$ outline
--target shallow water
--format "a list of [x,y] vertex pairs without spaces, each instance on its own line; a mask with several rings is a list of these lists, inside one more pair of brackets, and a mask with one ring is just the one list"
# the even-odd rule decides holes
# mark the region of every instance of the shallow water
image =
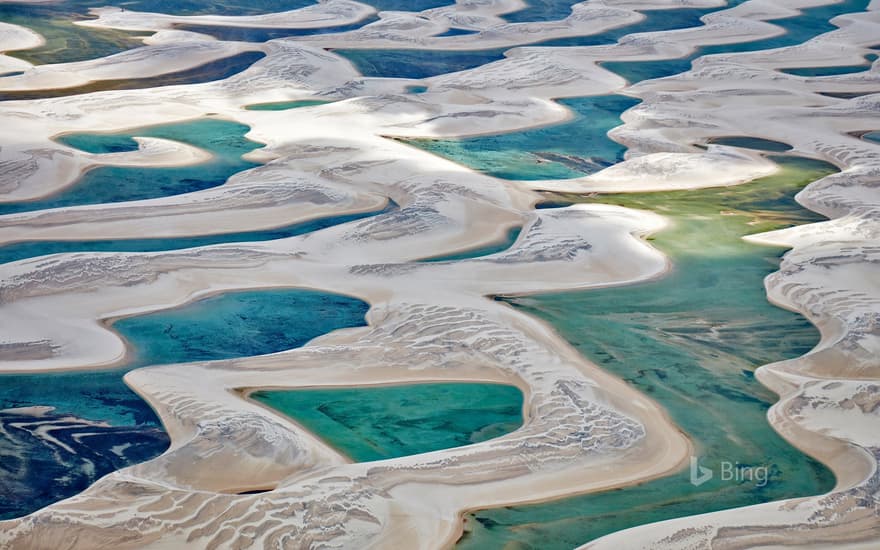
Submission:
[[482,257],[502,252],[510,248],[518,238],[521,232],[522,227],[516,227],[509,230],[505,236],[501,241],[484,246],[452,254],[431,257],[419,260],[423,262],[438,262],[457,261]]
[[[296,289],[233,292],[211,297],[180,308],[119,320],[114,325],[135,350],[125,366],[114,370],[29,374],[0,375],[0,427],[28,422],[52,425],[64,443],[81,434],[94,434],[77,441],[72,453],[28,427],[13,429],[8,437],[0,438],[0,451],[5,451],[0,467],[0,519],[20,516],[80,492],[100,477],[116,469],[155,457],[167,448],[168,440],[151,408],[123,383],[122,375],[133,368],[153,364],[229,358],[275,352],[300,346],[315,337],[339,328],[364,325],[367,303],[345,296]],[[35,406],[52,406],[56,410],[45,419],[34,419],[33,415],[3,409]]]
[[341,224],[394,211],[399,207],[393,202],[381,210],[352,214],[322,217],[311,221],[297,223],[272,229],[177,238],[127,239],[76,241],[35,241],[15,243],[0,247],[0,264],[28,258],[51,254],[73,252],[149,252],[175,250],[225,243],[267,241],[300,235]]
[[478,443],[516,430],[522,423],[523,394],[515,386],[487,383],[421,383],[415,384],[352,388],[259,391],[251,394],[252,398],[290,417],[352,460],[359,462],[387,459]]
[[406,142],[484,173],[497,177],[514,180],[530,180],[572,178],[589,174],[622,160],[626,148],[608,137],[608,131],[621,124],[620,113],[637,104],[640,100],[620,95],[606,95],[562,100],[558,101],[574,112],[574,117],[570,122],[524,131],[452,140],[414,139]]
[[732,136],[728,137],[713,138],[709,143],[752,149],[770,152],[785,152],[792,149],[790,145],[782,142],[771,140],[746,136]]
[[198,165],[168,168],[120,167],[100,167],[87,171],[78,182],[57,194],[39,200],[4,204],[0,204],[0,214],[19,212],[78,205],[119,202],[154,198],[191,192],[221,185],[234,174],[258,165],[242,159],[242,155],[262,146],[243,137],[250,130],[248,126],[233,122],[215,119],[201,119],[193,121],[144,128],[113,134],[80,134],[61,137],[60,141],[88,152],[105,153],[131,149],[131,136],[164,138],[189,144],[207,150],[215,157]]
[[829,67],[811,67],[787,69],[781,69],[780,72],[793,75],[805,77],[815,77],[839,75],[856,73],[866,71],[870,69],[870,64],[862,64],[860,65],[839,66]]
[[[644,61],[609,61],[601,63],[603,67],[616,73],[631,83],[636,83],[643,80],[666,77],[689,70],[693,60],[704,55],[724,53],[746,52],[784,47],[803,43],[819,35],[837,29],[828,21],[838,15],[864,11],[871,0],[845,0],[838,4],[803,9],[801,15],[769,21],[784,29],[785,33],[774,37],[748,42],[698,47],[689,57],[679,59]],[[744,1],[737,0],[729,3],[731,7]]]
[[[715,478],[697,488],[688,481],[688,471],[632,487],[533,505],[484,510],[466,516],[466,533],[458,547],[465,549],[501,548],[515,541],[516,548],[569,549],[613,531],[660,520],[826,491],[833,487],[834,475],[787,443],[771,428],[764,414],[777,397],[753,378],[756,366],[804,354],[818,342],[818,332],[800,315],[772,306],[765,297],[762,280],[776,268],[781,249],[747,244],[740,236],[786,226],[818,221],[822,218],[797,206],[792,197],[807,183],[833,171],[828,164],[802,159],[787,159],[782,173],[742,186],[698,191],[602,196],[600,202],[653,210],[670,217],[674,224],[649,240],[674,260],[673,272],[661,280],[625,287],[507,299],[515,308],[548,321],[587,358],[659,402],[695,443],[701,465],[715,470]],[[722,480],[723,462],[767,469],[769,481],[761,487],[759,469],[754,480]]]
[[279,102],[256,104],[247,106],[245,110],[260,111],[276,111],[293,109],[321,105],[331,103],[330,101],[316,100],[298,100],[294,101]]
[[[338,49],[333,52],[348,58],[364,76],[379,77],[411,78],[418,79],[469,69],[502,59],[509,47],[476,50],[376,49]],[[700,17],[717,9],[701,9],[683,8],[670,10],[653,10],[644,12],[645,19],[636,23],[608,30],[599,34],[547,40],[527,45],[527,47],[554,46],[587,46],[613,43],[626,34],[688,27],[698,25]],[[513,13],[504,17],[510,19]]]

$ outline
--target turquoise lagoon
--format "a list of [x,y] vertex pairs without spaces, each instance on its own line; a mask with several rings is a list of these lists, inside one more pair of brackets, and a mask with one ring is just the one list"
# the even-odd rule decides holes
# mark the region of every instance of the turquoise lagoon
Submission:
[[262,111],[277,111],[293,109],[321,105],[331,103],[331,101],[317,100],[298,100],[294,101],[278,102],[256,104],[247,106],[245,110]]
[[[652,238],[652,243],[672,258],[674,270],[663,279],[633,286],[537,296],[504,299],[515,308],[548,321],[587,358],[659,402],[694,441],[701,465],[715,470],[716,478],[698,487],[690,485],[687,471],[632,487],[536,504],[477,511],[466,516],[465,534],[457,546],[463,549],[493,549],[511,546],[520,549],[571,549],[607,533],[650,522],[780,499],[822,493],[834,485],[833,475],[822,465],[799,452],[772,429],[764,415],[777,397],[753,378],[756,366],[805,354],[818,342],[818,331],[800,315],[772,306],[766,299],[762,279],[777,268],[782,249],[748,244],[740,236],[787,226],[818,221],[823,218],[798,206],[792,198],[805,184],[833,171],[829,164],[797,158],[775,158],[784,168],[776,175],[736,187],[679,192],[600,196],[591,200],[658,212],[671,218],[673,225]],[[767,466],[770,480],[764,485],[753,481],[722,481],[718,473],[724,461],[744,466]]]
[[[339,328],[363,325],[368,304],[350,297],[297,289],[232,292],[213,296],[179,308],[118,320],[113,326],[129,343],[133,352],[126,365],[112,370],[0,375],[0,427],[6,428],[8,436],[0,439],[4,458],[0,466],[0,519],[20,516],[80,492],[101,476],[119,468],[157,456],[167,448],[168,441],[152,409],[123,383],[122,375],[133,368],[154,364],[221,359],[276,352],[301,346],[313,338]],[[33,417],[14,409],[34,406],[54,407],[56,411],[38,422],[51,425],[58,440],[68,444],[66,448],[16,425],[35,422]],[[85,422],[104,423],[95,427]]]
[[0,214],[88,204],[110,203],[154,198],[191,192],[221,185],[233,174],[257,166],[254,162],[243,160],[241,156],[263,145],[243,138],[250,128],[238,123],[216,119],[200,119],[193,121],[145,128],[114,134],[77,134],[59,137],[58,141],[91,153],[109,153],[134,149],[133,136],[162,138],[183,142],[206,150],[214,155],[211,160],[197,165],[168,168],[118,167],[100,167],[88,171],[72,186],[46,198],[23,202],[0,204]]
[[523,395],[519,389],[509,385],[486,383],[421,383],[417,384],[345,388],[318,388],[295,390],[263,390],[251,393],[250,397],[288,416],[326,441],[333,447],[356,462],[362,462],[387,459],[478,443],[513,431],[522,425]]
[[608,137],[608,131],[621,124],[620,113],[637,104],[640,100],[620,95],[607,95],[558,100],[574,112],[574,118],[569,122],[518,132],[459,139],[410,139],[405,142],[492,176],[514,180],[532,180],[574,178],[595,172],[623,159],[626,148]]

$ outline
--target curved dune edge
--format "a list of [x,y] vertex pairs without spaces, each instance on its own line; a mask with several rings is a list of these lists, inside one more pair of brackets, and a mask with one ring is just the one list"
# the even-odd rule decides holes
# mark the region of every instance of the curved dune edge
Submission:
[[[118,362],[125,352],[124,344],[95,320],[172,307],[208,293],[240,288],[300,286],[353,294],[372,303],[368,328],[334,332],[300,349],[264,357],[134,370],[126,380],[158,410],[174,443],[160,458],[107,476],[82,494],[3,526],[0,541],[14,548],[55,548],[62,541],[86,548],[139,548],[186,543],[228,545],[294,544],[328,541],[344,546],[363,546],[365,539],[384,546],[425,547],[456,537],[461,509],[527,501],[623,485],[678,469],[689,453],[688,443],[655,404],[588,363],[543,324],[482,297],[487,294],[538,292],[633,282],[661,274],[666,259],[636,238],[663,226],[657,215],[595,205],[530,213],[536,195],[380,138],[377,134],[455,135],[482,119],[461,100],[480,96],[498,112],[490,122],[503,130],[550,122],[563,112],[545,100],[562,90],[576,91],[569,78],[502,92],[501,73],[493,70],[496,88],[468,90],[476,71],[437,77],[436,103],[400,96],[362,98],[314,109],[325,114],[320,127],[287,134],[278,129],[300,115],[293,113],[262,122],[229,106],[315,95],[332,88],[336,100],[381,91],[399,91],[402,83],[369,81],[323,68],[339,59],[309,48],[280,41],[267,45],[319,71],[281,91],[272,57],[228,81],[161,91],[95,94],[102,102],[100,117],[85,97],[39,101],[40,109],[60,109],[68,118],[51,130],[75,131],[77,125],[114,130],[114,109],[147,99],[157,107],[137,125],[192,118],[211,108],[242,122],[251,117],[253,131],[283,172],[295,161],[306,187],[325,179],[399,202],[401,211],[272,244],[230,244],[169,253],[64,255],[2,266],[4,313],[24,320],[14,336],[24,343],[38,336],[61,344],[59,356],[4,366],[14,371],[91,366]],[[527,388],[528,420],[522,429],[496,440],[463,448],[368,464],[347,464],[318,440],[286,420],[240,398],[233,390],[259,386],[289,386],[294,375],[298,386],[422,380],[487,380],[513,382]],[[514,248],[491,257],[446,264],[409,265],[408,259],[473,247],[477,240],[523,220],[528,224]],[[619,89],[623,82],[599,71],[590,59],[570,65],[593,90]],[[548,58],[528,55],[499,62],[515,83]],[[210,97],[243,82],[256,86],[222,103]],[[632,146],[632,159],[644,153],[687,153],[677,144],[664,150],[652,138],[653,151]],[[534,97],[532,120],[522,121],[522,92]],[[231,495],[230,491],[277,487],[262,495]],[[77,208],[44,212],[34,217],[71,215]],[[709,185],[732,184],[748,177],[738,175]],[[81,219],[67,229],[76,232],[89,224]],[[161,218],[159,209],[139,217],[144,220]],[[100,304],[91,291],[101,281]],[[601,46],[598,57],[615,48]],[[483,120],[477,128],[494,128]]]

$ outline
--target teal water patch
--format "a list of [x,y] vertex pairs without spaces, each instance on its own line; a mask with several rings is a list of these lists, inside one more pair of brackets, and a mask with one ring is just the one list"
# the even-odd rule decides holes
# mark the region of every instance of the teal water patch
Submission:
[[333,101],[315,100],[298,100],[296,101],[277,102],[257,104],[246,106],[246,110],[259,111],[274,111],[287,110],[307,107],[327,104]]
[[483,257],[502,252],[510,248],[518,238],[522,229],[521,227],[516,227],[509,230],[501,241],[484,246],[452,254],[430,257],[419,261],[424,262],[442,262],[457,261]]
[[862,135],[863,139],[880,143],[880,132],[872,132]]
[[150,77],[94,81],[80,86],[64,88],[51,88],[35,90],[17,90],[0,92],[0,101],[41,99],[70,96],[109,90],[126,90],[211,82],[228,78],[247,69],[257,61],[266,56],[264,52],[244,52],[202,64],[196,67],[179,71]]
[[525,7],[512,13],[505,14],[501,17],[511,23],[534,22],[545,21],[555,21],[564,19],[570,15],[572,6],[578,2],[574,0],[528,0]]
[[759,138],[744,136],[732,136],[728,137],[721,137],[710,140],[710,143],[771,152],[784,152],[792,150],[791,146],[785,143],[777,141]]
[[458,36],[476,34],[481,31],[476,30],[453,27],[451,27],[442,33],[434,35],[435,37],[439,37]]
[[640,101],[626,96],[608,95],[559,100],[559,102],[575,112],[574,119],[569,122],[525,131],[452,140],[417,139],[403,140],[405,142],[492,176],[513,180],[535,180],[572,178],[587,175],[622,160],[626,147],[608,138],[608,131],[621,124],[620,114]]
[[295,289],[291,290],[266,290],[231,292],[203,299],[183,307],[118,320],[112,326],[135,348],[133,366],[173,363],[183,361],[203,361],[266,354],[299,347],[314,338],[338,328],[364,325],[364,318],[369,306],[361,300],[340,295]]
[[[232,358],[279,351],[300,346],[315,337],[335,329],[363,325],[368,305],[360,300],[339,295],[294,289],[232,292],[211,297],[180,308],[119,320],[113,325],[133,347],[133,358],[123,367],[108,371],[79,371],[50,373],[0,375],[0,427],[8,418],[17,423],[25,414],[2,410],[21,407],[50,406],[57,410],[44,421],[65,430],[62,440],[66,441],[77,434],[94,434],[76,444],[75,453],[61,452],[54,445],[21,430],[0,439],[0,451],[11,441],[16,457],[0,461],[0,519],[20,516],[77,493],[110,471],[157,456],[167,448],[168,442],[153,411],[122,382],[122,375],[133,368],[153,364]],[[103,427],[85,423],[105,423]]]
[[0,263],[4,263],[51,254],[77,252],[150,252],[176,250],[226,243],[268,241],[296,236],[361,219],[391,212],[400,208],[392,200],[382,210],[351,214],[325,217],[272,229],[175,238],[129,239],[78,241],[27,241],[15,243],[0,247]]
[[[466,515],[465,534],[458,544],[461,549],[519,548],[548,550],[573,548],[611,532],[656,521],[776,500],[822,493],[834,486],[833,474],[782,439],[767,422],[766,411],[778,398],[753,378],[755,367],[806,353],[818,342],[819,332],[799,315],[770,305],[764,293],[763,278],[777,268],[781,249],[750,244],[741,239],[742,235],[822,220],[820,216],[800,208],[792,198],[805,184],[834,171],[828,164],[802,159],[777,159],[783,169],[773,176],[737,187],[680,192],[599,196],[596,201],[659,212],[670,217],[673,225],[653,237],[653,244],[673,258],[674,270],[662,280],[625,287],[507,299],[515,308],[545,320],[586,357],[660,403],[694,441],[701,465],[713,469],[715,478],[697,487],[691,484],[686,471],[635,486],[538,504],[483,510]],[[724,479],[725,467],[751,467],[755,478]]]
[[[784,34],[775,37],[747,42],[706,46],[698,48],[688,57],[677,59],[641,61],[605,61],[601,66],[621,76],[631,83],[674,75],[689,70],[693,60],[704,55],[724,53],[746,52],[778,48],[799,44],[807,41],[819,35],[837,29],[828,21],[839,15],[864,11],[871,0],[845,0],[838,4],[820,6],[803,9],[800,15],[770,21],[786,30]],[[743,2],[741,0],[728,3],[731,7]]]
[[334,448],[357,462],[387,459],[468,445],[497,437],[516,430],[522,423],[523,395],[515,386],[486,383],[426,383],[417,384],[348,388],[285,390],[263,390],[252,393],[250,397],[288,416],[329,443]]
[[206,150],[213,154],[213,158],[199,165],[166,168],[122,167],[101,167],[87,171],[76,184],[56,194],[40,200],[4,204],[0,204],[0,214],[4,214],[70,206],[140,200],[187,193],[221,185],[234,174],[258,165],[242,159],[242,155],[262,146],[243,137],[250,128],[238,123],[214,119],[201,119],[193,121],[138,129],[116,134],[83,134],[63,136],[58,139],[89,152],[110,152],[131,147],[131,136],[164,138],[189,144]]

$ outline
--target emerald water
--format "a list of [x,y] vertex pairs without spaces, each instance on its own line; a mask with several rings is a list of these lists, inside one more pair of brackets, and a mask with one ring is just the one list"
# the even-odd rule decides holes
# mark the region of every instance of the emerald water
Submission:
[[405,142],[492,176],[514,180],[530,180],[572,178],[592,173],[622,160],[626,148],[608,137],[608,131],[621,124],[620,113],[637,104],[640,100],[620,95],[605,95],[560,100],[559,102],[574,111],[574,117],[570,122],[518,132],[461,139],[410,139]]
[[717,138],[710,140],[710,143],[758,150],[770,152],[785,152],[791,150],[791,146],[785,143],[767,139],[744,136],[730,136]]
[[[792,198],[805,184],[834,171],[829,164],[798,158],[775,158],[783,166],[781,173],[740,186],[692,191],[599,196],[596,201],[658,212],[670,218],[673,224],[650,240],[673,260],[673,271],[662,279],[632,286],[507,299],[515,308],[548,321],[587,358],[656,400],[694,441],[701,465],[715,470],[715,478],[697,488],[689,482],[687,471],[632,487],[538,504],[477,511],[466,516],[466,531],[458,546],[463,549],[515,548],[570,549],[608,533],[649,522],[828,491],[835,481],[829,470],[792,447],[773,430],[764,416],[777,397],[753,378],[755,367],[806,353],[818,342],[818,331],[799,315],[773,306],[766,300],[762,280],[776,268],[782,249],[748,244],[741,236],[792,225],[818,221],[823,218],[798,206]],[[769,480],[763,487],[757,480],[737,482],[719,479],[723,460],[743,466],[768,467]]]
[[199,165],[166,168],[122,167],[100,167],[87,171],[77,183],[58,193],[39,200],[0,204],[0,214],[28,211],[69,206],[139,200],[187,193],[221,185],[233,174],[258,165],[242,159],[242,155],[262,146],[243,137],[250,128],[238,123],[215,119],[200,119],[193,121],[145,128],[112,134],[76,134],[59,137],[58,141],[91,153],[107,153],[130,150],[135,146],[131,136],[163,138],[183,142],[206,150],[213,154],[213,158]]
[[[231,292],[204,299],[183,307],[120,320],[113,325],[134,349],[133,358],[123,367],[107,371],[77,371],[54,373],[0,375],[0,427],[6,430],[0,441],[0,519],[20,516],[81,491],[100,477],[116,469],[157,456],[167,448],[168,440],[151,408],[123,383],[122,375],[133,368],[154,364],[233,358],[275,352],[300,346],[315,337],[339,328],[363,325],[368,305],[357,299],[333,294],[294,289]],[[31,416],[10,409],[33,406],[54,406],[55,412],[37,421]],[[37,426],[52,426],[52,435],[67,445],[63,446],[41,435]],[[96,427],[88,422],[105,423]]]
[[354,461],[363,462],[393,458],[478,443],[516,430],[522,423],[523,395],[515,386],[487,383],[421,383],[416,384],[347,388],[288,390],[263,390],[252,393],[250,397],[290,417]]

